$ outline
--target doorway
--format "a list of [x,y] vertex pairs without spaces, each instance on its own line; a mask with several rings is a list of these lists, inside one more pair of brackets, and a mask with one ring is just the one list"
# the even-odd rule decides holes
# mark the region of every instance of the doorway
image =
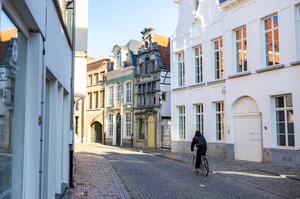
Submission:
[[149,115],[148,118],[148,147],[153,148],[155,147],[155,138],[154,117],[153,115]]
[[121,117],[120,113],[118,113],[116,119],[117,123],[116,124],[116,146],[121,146]]
[[259,111],[256,102],[252,98],[248,97],[243,97],[238,101],[236,105],[234,118],[235,120],[235,158],[241,160],[253,161],[260,162],[262,161],[262,144],[261,115]]
[[91,127],[92,131],[93,140],[92,141],[96,143],[102,143],[102,124],[98,122],[94,122]]

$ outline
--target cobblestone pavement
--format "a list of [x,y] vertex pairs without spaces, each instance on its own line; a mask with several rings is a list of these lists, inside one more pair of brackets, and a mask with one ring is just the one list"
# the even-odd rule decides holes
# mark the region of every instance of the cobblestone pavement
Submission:
[[[130,163],[135,162],[135,165],[142,165],[147,161],[154,161],[152,156],[143,156],[144,159],[135,159],[139,156],[136,152],[141,155],[146,153],[161,157],[170,162],[165,165],[161,166],[166,168],[170,165],[176,165],[173,160],[184,163],[185,168],[178,170],[172,167],[172,171],[181,178],[194,174],[191,170],[191,160],[194,153],[175,153],[168,150],[139,148],[124,148],[114,147],[97,144],[80,144],[75,148],[79,149],[76,153],[76,162],[77,168],[75,176],[76,187],[73,189],[68,190],[63,198],[65,199],[100,198],[175,198],[198,198],[193,195],[186,195],[179,190],[177,186],[171,186],[171,182],[176,181],[174,175],[166,176],[167,171],[163,171],[159,172],[154,175],[150,172],[154,167],[143,170],[143,167],[134,168]],[[208,178],[197,176],[199,181],[205,179],[205,183],[198,181],[189,181],[189,184],[196,184],[195,190],[200,187],[216,187],[213,193],[218,193],[220,192],[216,185],[214,179],[218,179],[218,184],[222,184],[221,189],[228,193],[227,197],[234,198],[247,198],[245,194],[254,194],[251,198],[258,196],[261,198],[300,198],[300,167],[294,166],[287,166],[232,160],[227,160],[220,158],[208,157],[209,160],[211,173]],[[222,197],[222,195],[206,193],[202,192],[201,198],[217,198]],[[121,153],[127,154],[131,152],[136,155],[131,160],[128,156],[122,159]],[[190,189],[188,185],[179,183],[179,187],[185,189]],[[156,190],[154,193],[146,195],[139,195],[150,191]],[[157,176],[164,176],[163,180],[157,181]],[[235,188],[229,187],[225,184],[233,184]],[[248,185],[246,189],[244,186],[239,187],[238,184]],[[253,190],[259,191],[257,196]],[[119,150],[116,152],[111,152],[115,150]],[[153,184],[148,182],[157,182]],[[90,151],[91,147],[94,150]]]

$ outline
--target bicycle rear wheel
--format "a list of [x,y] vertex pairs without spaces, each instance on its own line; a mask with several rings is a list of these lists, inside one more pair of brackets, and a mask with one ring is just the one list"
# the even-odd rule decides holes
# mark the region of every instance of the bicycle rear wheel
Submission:
[[202,161],[202,168],[201,169],[202,175],[206,177],[208,175],[209,171],[209,165],[206,157],[203,157],[201,161]]

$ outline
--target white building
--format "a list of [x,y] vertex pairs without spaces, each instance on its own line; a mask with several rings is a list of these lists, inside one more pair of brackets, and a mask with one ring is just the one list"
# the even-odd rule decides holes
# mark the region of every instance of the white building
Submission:
[[13,198],[17,199],[24,198],[55,198],[62,194],[70,184],[70,159],[69,154],[72,143],[72,132],[73,86],[72,82],[73,76],[73,45],[71,33],[67,26],[72,23],[73,1],[59,0],[50,1],[44,0],[0,0],[1,13],[0,28],[1,39],[0,44],[0,71],[1,75],[0,92],[0,192],[0,198]]
[[277,0],[213,0],[209,1],[197,0],[174,0],[178,4],[179,16],[177,29],[171,38],[172,110],[172,151],[190,151],[190,143],[195,131],[199,130],[203,132],[208,142],[208,154],[233,159],[296,165],[300,165],[300,80],[299,76],[300,70],[300,0],[294,0],[281,1]]

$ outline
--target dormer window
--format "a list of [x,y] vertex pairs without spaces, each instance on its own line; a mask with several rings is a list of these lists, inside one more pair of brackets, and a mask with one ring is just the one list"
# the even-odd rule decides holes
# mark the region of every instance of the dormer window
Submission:
[[116,68],[121,68],[122,66],[121,53],[121,51],[118,51],[116,55]]

